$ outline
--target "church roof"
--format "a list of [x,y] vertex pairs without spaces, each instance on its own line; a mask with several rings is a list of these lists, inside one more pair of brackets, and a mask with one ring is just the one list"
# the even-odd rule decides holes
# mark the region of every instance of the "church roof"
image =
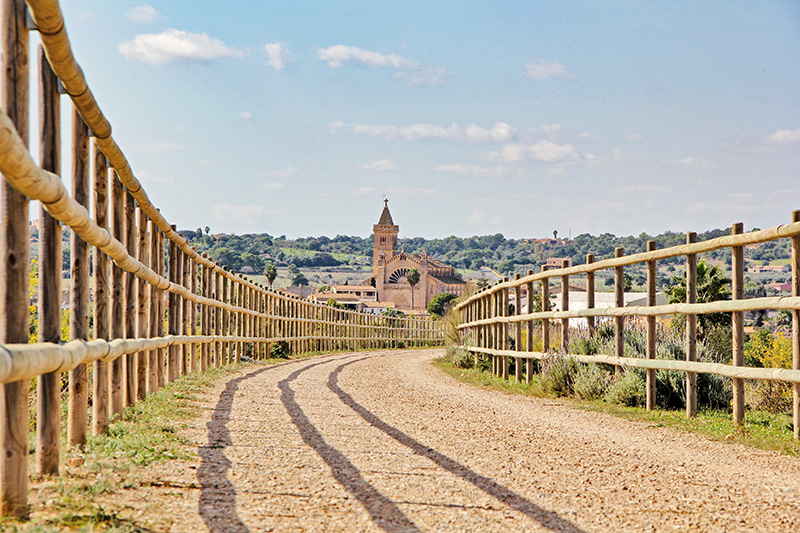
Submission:
[[384,200],[385,205],[379,220],[378,225],[394,225],[394,223],[388,208],[388,200]]

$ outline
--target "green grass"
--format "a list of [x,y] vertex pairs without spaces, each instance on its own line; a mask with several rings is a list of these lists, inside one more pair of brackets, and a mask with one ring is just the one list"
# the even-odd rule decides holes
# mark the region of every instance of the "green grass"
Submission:
[[[793,456],[800,456],[800,442],[793,438],[792,423],[791,416],[751,410],[746,411],[744,426],[738,426],[733,423],[731,414],[725,411],[713,410],[703,410],[694,418],[687,418],[683,411],[654,410],[650,411],[640,407],[624,407],[608,403],[601,400],[591,401],[581,401],[576,399],[560,397],[559,401],[573,408],[605,413],[623,419],[647,423],[655,427],[668,427],[701,435],[711,440],[743,444],[752,447]],[[454,367],[446,358],[442,357],[434,361],[434,366],[458,380],[486,389],[497,390],[508,393],[545,398],[554,398],[544,392],[535,375],[531,384],[519,382],[512,376],[506,381],[496,377],[489,372],[473,369],[462,369]]]

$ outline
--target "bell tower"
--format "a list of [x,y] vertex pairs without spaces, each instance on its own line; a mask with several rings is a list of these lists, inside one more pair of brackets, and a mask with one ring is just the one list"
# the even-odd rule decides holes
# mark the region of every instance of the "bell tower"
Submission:
[[373,270],[377,275],[377,267],[382,260],[384,264],[397,254],[397,236],[399,232],[399,226],[395,225],[388,208],[388,199],[384,199],[384,207],[378,223],[373,226],[374,242],[373,265]]

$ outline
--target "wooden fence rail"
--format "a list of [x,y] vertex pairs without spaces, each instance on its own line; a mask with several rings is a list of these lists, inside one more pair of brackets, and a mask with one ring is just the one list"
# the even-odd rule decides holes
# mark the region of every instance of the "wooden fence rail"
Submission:
[[[0,347],[0,516],[26,517],[28,513],[29,380],[36,378],[36,467],[41,475],[59,473],[61,379],[68,372],[67,445],[85,446],[90,420],[93,434],[108,433],[109,423],[127,407],[183,374],[249,359],[267,359],[278,342],[293,353],[342,350],[360,350],[442,344],[442,332],[430,320],[411,317],[385,317],[332,308],[268,289],[219,265],[189,245],[151,202],[111,134],[111,129],[74,58],[57,0],[2,0],[2,66],[0,120]],[[38,281],[38,343],[29,344],[30,320],[29,304],[30,254],[29,202],[37,199],[42,207]],[[42,44],[37,54],[40,162],[29,154],[29,33],[38,30]],[[60,88],[72,99],[71,189],[61,181]],[[61,340],[62,227],[71,228],[69,343]],[[90,314],[95,328],[90,331]]]
[[[621,248],[615,249],[615,257],[597,262],[590,253],[585,264],[553,270],[543,268],[542,272],[505,280],[462,301],[456,307],[460,312],[462,338],[472,341],[460,347],[474,353],[488,355],[492,358],[494,374],[507,380],[510,357],[516,358],[517,380],[521,375],[521,364],[525,361],[527,382],[532,380],[532,360],[549,358],[549,320],[562,320],[559,351],[585,363],[604,363],[614,365],[620,372],[625,366],[646,369],[646,407],[653,410],[656,402],[655,370],[674,370],[686,373],[686,414],[691,417],[696,415],[697,405],[696,373],[703,373],[730,377],[733,381],[733,419],[738,425],[744,422],[744,379],[778,381],[792,384],[794,437],[800,439],[800,211],[793,211],[790,224],[744,234],[740,223],[734,224],[730,235],[696,243],[696,233],[687,233],[687,244],[658,250],[654,241],[647,242],[647,251],[626,256]],[[790,310],[792,314],[792,369],[754,368],[744,366],[744,311]],[[744,262],[743,246],[782,238],[791,239],[792,296],[743,299]],[[697,303],[697,254],[723,248],[731,248],[732,300]],[[697,335],[696,316],[709,313],[731,313],[732,365],[697,362]],[[569,319],[586,317],[590,337],[595,333],[595,317],[612,318],[615,330],[613,355],[570,354]],[[658,260],[682,256],[686,259],[686,303],[656,305],[656,264]],[[678,314],[686,315],[685,361],[656,359],[656,317]],[[624,267],[642,263],[647,267],[647,305],[625,307],[623,297]],[[624,357],[623,321],[630,316],[646,318],[647,337],[645,358]],[[596,271],[614,269],[615,307],[594,308],[594,278]],[[568,289],[571,276],[585,275],[587,282],[587,309],[569,310]],[[550,278],[561,279],[562,303],[560,311],[549,311]],[[543,352],[533,351],[534,320],[542,320]],[[541,283],[542,311],[533,312],[534,281]],[[515,291],[516,301],[514,316],[509,313],[509,291]],[[527,309],[520,308],[522,286],[528,289]],[[515,329],[515,350],[508,350],[509,330]],[[523,326],[528,337],[524,348],[520,341]]]

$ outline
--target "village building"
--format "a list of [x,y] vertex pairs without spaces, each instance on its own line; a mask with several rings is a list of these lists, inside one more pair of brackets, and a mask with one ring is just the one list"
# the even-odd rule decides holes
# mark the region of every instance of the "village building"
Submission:
[[[467,283],[455,272],[454,268],[428,256],[424,251],[420,254],[406,253],[404,249],[398,250],[398,240],[399,226],[395,225],[388,207],[388,200],[384,200],[384,207],[378,223],[373,226],[374,240],[373,265],[373,275],[362,283],[366,286],[374,286],[377,291],[377,302],[391,302],[400,310],[406,312],[425,312],[428,304],[437,294],[450,293],[460,296],[466,291]],[[414,268],[420,273],[419,282],[413,287],[407,283],[406,274]]]

